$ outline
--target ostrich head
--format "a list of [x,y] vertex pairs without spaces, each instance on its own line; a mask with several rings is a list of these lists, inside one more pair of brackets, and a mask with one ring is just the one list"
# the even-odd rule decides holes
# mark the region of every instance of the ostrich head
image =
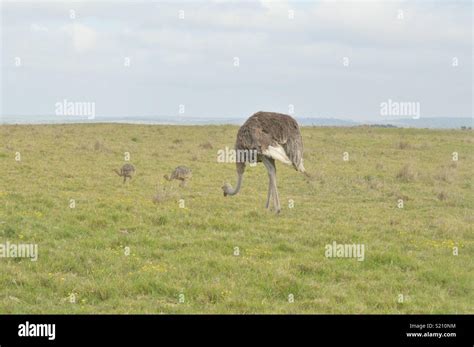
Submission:
[[233,188],[229,183],[225,183],[222,187],[223,192],[224,196],[226,196],[233,193],[234,189]]
[[170,178],[168,174],[166,174],[163,176],[166,180],[170,181]]

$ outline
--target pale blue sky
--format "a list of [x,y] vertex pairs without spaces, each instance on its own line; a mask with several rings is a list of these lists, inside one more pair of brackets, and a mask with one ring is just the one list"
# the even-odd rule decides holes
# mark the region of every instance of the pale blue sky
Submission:
[[[419,102],[422,117],[472,117],[472,1],[394,1],[230,2],[221,1],[167,2],[44,2],[2,3],[2,115],[36,115],[55,114],[55,103],[65,100],[95,103],[97,116],[178,116],[179,104],[185,104],[185,117],[245,117],[259,110],[288,113],[288,105],[293,104],[297,117],[327,117],[380,121],[380,104],[388,100]],[[124,67],[125,56],[130,58],[131,67]],[[234,67],[234,57],[239,57],[240,67]],[[21,66],[15,66],[15,57],[21,58]],[[75,11],[75,19],[70,19],[70,9]],[[184,10],[184,19],[179,18],[179,10]],[[348,58],[349,66],[343,66],[344,57]],[[289,11],[294,11],[294,18],[289,20]],[[458,60],[458,66],[453,67],[453,58]]]

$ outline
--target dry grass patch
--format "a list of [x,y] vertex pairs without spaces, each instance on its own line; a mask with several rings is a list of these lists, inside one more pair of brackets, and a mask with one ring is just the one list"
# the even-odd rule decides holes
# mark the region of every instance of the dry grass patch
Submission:
[[411,164],[405,164],[399,171],[396,176],[397,179],[404,182],[410,182],[416,180],[416,179],[418,175],[416,171],[414,169]]

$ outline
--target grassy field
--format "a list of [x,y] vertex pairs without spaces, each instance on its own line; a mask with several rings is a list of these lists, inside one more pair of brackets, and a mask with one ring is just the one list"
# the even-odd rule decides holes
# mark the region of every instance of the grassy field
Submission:
[[[36,262],[23,258],[0,258],[0,313],[474,313],[473,152],[474,144],[473,132],[404,129],[354,128],[303,128],[305,167],[313,176],[309,178],[282,164],[276,164],[282,211],[278,216],[264,209],[268,183],[266,171],[262,164],[247,168],[241,193],[234,197],[224,197],[220,187],[227,181],[235,185],[235,164],[217,163],[217,150],[233,146],[237,126],[161,126],[105,124],[0,126],[0,243],[38,243],[39,258]],[[334,242],[365,245],[365,260],[325,257],[325,246]],[[185,188],[176,181],[168,182],[162,177],[178,165],[186,165],[193,169],[193,178]],[[130,162],[136,166],[136,176],[127,185],[112,171],[124,164],[124,152],[130,152]],[[453,161],[452,152],[458,152],[458,161]],[[294,208],[289,208],[289,200],[294,200]],[[398,207],[399,199],[403,199],[403,208]],[[346,151],[350,160],[342,160]]]

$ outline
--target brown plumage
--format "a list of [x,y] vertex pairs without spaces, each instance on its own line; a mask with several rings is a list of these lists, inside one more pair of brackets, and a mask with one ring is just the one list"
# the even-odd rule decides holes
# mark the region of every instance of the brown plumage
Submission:
[[125,183],[127,178],[130,180],[135,172],[135,168],[132,164],[128,164],[128,163],[122,166],[120,170],[114,169],[114,173],[115,171],[119,176],[123,177],[123,183]]
[[[275,159],[292,166],[299,172],[305,173],[303,162],[303,146],[302,139],[298,124],[292,117],[282,114],[270,112],[258,112],[253,115],[242,125],[237,134],[235,149],[240,150],[255,151],[257,154],[257,162],[263,162],[268,172],[269,178],[269,185],[267,199],[266,208],[270,208],[270,199],[272,199],[274,208],[278,214],[281,210],[276,183],[276,174]],[[238,178],[237,185],[234,190],[231,185],[227,183],[223,185],[224,196],[237,194],[240,190],[245,168],[246,161],[236,163]]]
[[186,185],[187,181],[192,178],[192,170],[189,168],[185,166],[179,166],[175,168],[171,174],[171,176],[167,175],[163,175],[165,176],[163,177],[169,181],[176,179],[181,181],[180,185],[182,186]]

